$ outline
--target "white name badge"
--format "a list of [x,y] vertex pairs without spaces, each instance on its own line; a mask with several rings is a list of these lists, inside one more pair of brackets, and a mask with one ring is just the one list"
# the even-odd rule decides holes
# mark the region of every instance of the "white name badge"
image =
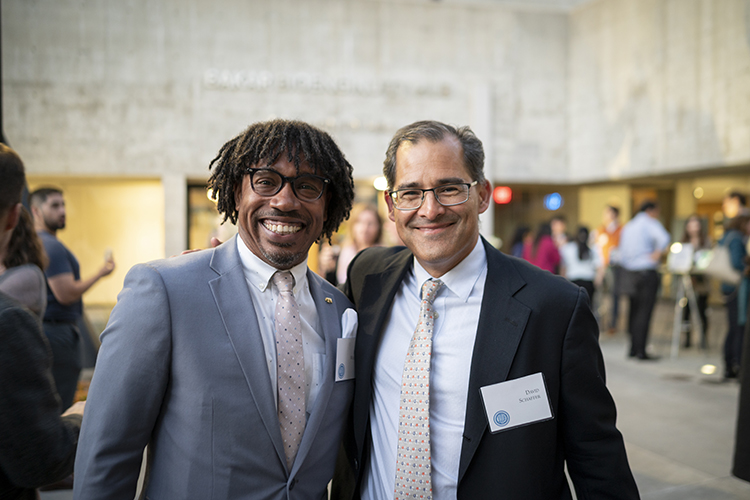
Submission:
[[355,338],[338,338],[337,341],[336,360],[335,379],[336,382],[352,379],[354,378],[354,356]]
[[490,432],[494,433],[533,423],[545,421],[554,418],[551,409],[543,376],[540,372],[535,374],[483,387],[480,389],[490,427]]

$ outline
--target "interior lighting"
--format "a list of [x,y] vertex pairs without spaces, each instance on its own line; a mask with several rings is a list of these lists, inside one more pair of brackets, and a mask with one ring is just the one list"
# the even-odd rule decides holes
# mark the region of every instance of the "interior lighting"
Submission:
[[383,176],[381,176],[376,178],[373,182],[373,187],[379,191],[384,191],[388,188],[388,184],[387,179]]
[[209,200],[214,203],[217,203],[218,200],[216,198],[212,189],[208,189],[206,193]]
[[712,375],[716,373],[717,369],[718,368],[714,365],[710,364],[707,364],[702,366],[700,370],[702,374],[708,375]]
[[697,199],[701,199],[704,195],[704,191],[702,187],[696,187],[693,192],[693,196]]
[[507,186],[496,186],[493,191],[493,198],[496,204],[508,204],[512,199],[512,189]]
[[682,245],[680,242],[676,242],[671,245],[670,250],[673,253],[680,253],[682,250]]
[[548,210],[555,211],[562,207],[564,203],[563,197],[557,192],[552,192],[554,193],[549,194],[544,197],[544,207]]

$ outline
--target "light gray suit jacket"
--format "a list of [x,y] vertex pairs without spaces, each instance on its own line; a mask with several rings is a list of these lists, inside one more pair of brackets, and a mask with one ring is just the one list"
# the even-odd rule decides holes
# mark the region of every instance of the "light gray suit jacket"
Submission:
[[326,355],[323,383],[309,417],[297,457],[291,471],[287,470],[273,393],[256,316],[234,238],[217,248],[135,266],[130,270],[106,328],[88,398],[75,466],[75,499],[133,499],[144,447],[149,444],[149,475],[146,499],[322,499],[333,473],[343,422],[350,408],[354,380],[334,382],[337,339],[342,336],[341,316],[352,305],[339,291],[308,270],[308,280],[325,339]]

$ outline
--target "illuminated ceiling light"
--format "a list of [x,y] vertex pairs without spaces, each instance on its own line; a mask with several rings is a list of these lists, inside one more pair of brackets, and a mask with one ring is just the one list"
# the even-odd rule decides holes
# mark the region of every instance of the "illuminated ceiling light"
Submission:
[[380,176],[375,179],[373,183],[374,188],[378,190],[379,191],[384,191],[388,188],[388,184],[387,180],[384,176]]
[[704,191],[702,187],[696,187],[693,192],[693,194],[694,198],[699,199],[701,199],[704,195]]
[[682,245],[680,242],[676,242],[671,245],[670,250],[673,253],[680,253],[682,250]]
[[548,210],[555,211],[562,207],[564,203],[563,197],[559,193],[556,192],[549,194],[544,197],[544,207]]
[[512,199],[512,189],[507,186],[497,186],[493,191],[493,198],[496,204],[508,204]]

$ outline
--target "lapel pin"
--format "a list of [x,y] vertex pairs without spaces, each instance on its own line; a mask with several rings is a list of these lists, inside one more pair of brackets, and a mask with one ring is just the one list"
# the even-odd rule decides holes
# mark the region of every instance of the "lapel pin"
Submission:
[[333,303],[332,299],[330,297],[326,297],[325,300],[326,303],[331,304]]

